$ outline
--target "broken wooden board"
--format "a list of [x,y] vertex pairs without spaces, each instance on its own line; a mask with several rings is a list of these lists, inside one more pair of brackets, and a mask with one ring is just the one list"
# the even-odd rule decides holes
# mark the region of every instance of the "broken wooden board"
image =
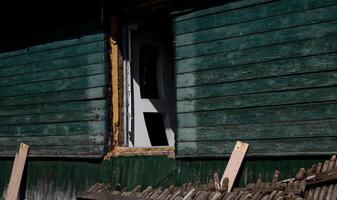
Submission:
[[18,195],[21,181],[28,152],[29,148],[29,145],[22,143],[20,145],[19,152],[16,154],[15,159],[13,165],[11,176],[9,183],[5,200],[16,200]]
[[323,173],[321,173],[315,176],[315,178],[310,181],[308,181],[307,185],[313,185],[322,183],[332,181],[337,180],[337,170],[334,170],[329,172]]
[[126,196],[114,195],[104,192],[100,193],[90,192],[82,192],[77,195],[77,199],[96,200],[147,200],[144,198],[136,197]]
[[223,184],[225,178],[228,178],[228,186],[227,191],[230,192],[233,186],[234,182],[239,170],[245,155],[248,149],[249,145],[248,143],[244,143],[239,141],[237,141],[235,146],[233,150],[228,163],[226,167],[225,171],[223,175],[220,183],[222,188],[224,187]]

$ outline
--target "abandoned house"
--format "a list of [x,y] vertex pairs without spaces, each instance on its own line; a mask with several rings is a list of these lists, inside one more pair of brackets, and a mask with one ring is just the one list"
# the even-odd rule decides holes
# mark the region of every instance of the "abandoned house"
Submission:
[[14,157],[21,142],[30,146],[21,184],[20,199],[75,199],[78,191],[86,190],[96,183],[111,183],[130,188],[140,185],[162,186],[179,185],[189,182],[207,182],[215,171],[223,172],[236,141],[249,142],[249,148],[235,184],[244,185],[258,179],[269,179],[277,168],[284,178],[293,176],[300,167],[308,167],[337,153],[337,0],[138,0],[106,1],[102,0],[78,4],[65,1],[50,1],[37,4],[13,2],[0,8],[0,195],[6,190],[11,173]]

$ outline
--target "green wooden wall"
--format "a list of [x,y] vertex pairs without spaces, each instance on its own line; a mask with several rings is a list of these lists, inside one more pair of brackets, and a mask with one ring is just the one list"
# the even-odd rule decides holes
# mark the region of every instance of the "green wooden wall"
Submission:
[[242,0],[202,9],[178,14],[173,18],[175,37],[175,68],[177,123],[176,148],[178,157],[205,156],[222,156],[230,154],[237,139],[251,143],[249,155],[262,156],[317,154],[326,154],[337,151],[337,41],[337,0],[256,0],[246,1]]
[[[105,150],[107,132],[107,96],[106,92],[107,80],[107,66],[105,33],[102,28],[98,31],[84,32],[65,39],[61,38],[56,38],[50,42],[31,46],[15,51],[7,51],[0,54],[0,156],[14,156],[21,141],[30,145],[30,156],[102,156]],[[51,30],[48,34],[54,34]]]

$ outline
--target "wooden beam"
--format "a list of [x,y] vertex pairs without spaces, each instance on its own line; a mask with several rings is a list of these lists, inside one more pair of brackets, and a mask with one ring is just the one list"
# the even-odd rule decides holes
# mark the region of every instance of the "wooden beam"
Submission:
[[228,179],[228,192],[230,192],[233,186],[234,182],[239,170],[245,155],[248,149],[249,144],[238,141],[237,141],[235,146],[233,150],[228,163],[226,167],[225,171],[223,175],[220,183],[222,188],[224,187],[223,183],[227,177]]
[[111,76],[111,91],[110,89],[111,97],[111,113],[112,119],[111,128],[112,132],[111,141],[111,145],[112,149],[117,146],[122,146],[123,144],[122,114],[123,102],[123,98],[122,71],[121,56],[117,38],[118,32],[117,20],[115,16],[111,16],[111,34],[109,38],[109,49],[110,53],[109,56]]
[[112,152],[105,158],[108,159],[109,157],[128,156],[134,156],[138,155],[147,156],[164,155],[169,157],[170,158],[174,158],[175,156],[174,147],[165,146],[161,147],[147,147],[149,148],[143,147],[117,147],[119,146],[115,147],[114,148]]
[[5,200],[16,200],[18,195],[21,181],[28,152],[29,147],[30,146],[23,143],[20,144],[19,152],[16,154],[15,159],[13,165],[10,181],[8,187],[6,196]]

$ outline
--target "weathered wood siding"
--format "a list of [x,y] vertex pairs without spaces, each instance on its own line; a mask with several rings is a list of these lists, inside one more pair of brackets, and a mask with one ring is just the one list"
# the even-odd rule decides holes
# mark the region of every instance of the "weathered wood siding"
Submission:
[[104,153],[107,130],[107,109],[106,90],[107,80],[106,42],[104,32],[100,31],[71,38],[37,45],[14,51],[0,53],[0,156],[13,156],[17,150],[21,141],[31,145],[29,156],[99,156]]
[[337,152],[337,14],[337,0],[252,0],[250,1],[238,1],[178,15],[174,17],[175,39],[175,66],[177,125],[177,156],[221,156],[230,154],[237,139],[251,143],[248,155],[292,155],[315,154]]

